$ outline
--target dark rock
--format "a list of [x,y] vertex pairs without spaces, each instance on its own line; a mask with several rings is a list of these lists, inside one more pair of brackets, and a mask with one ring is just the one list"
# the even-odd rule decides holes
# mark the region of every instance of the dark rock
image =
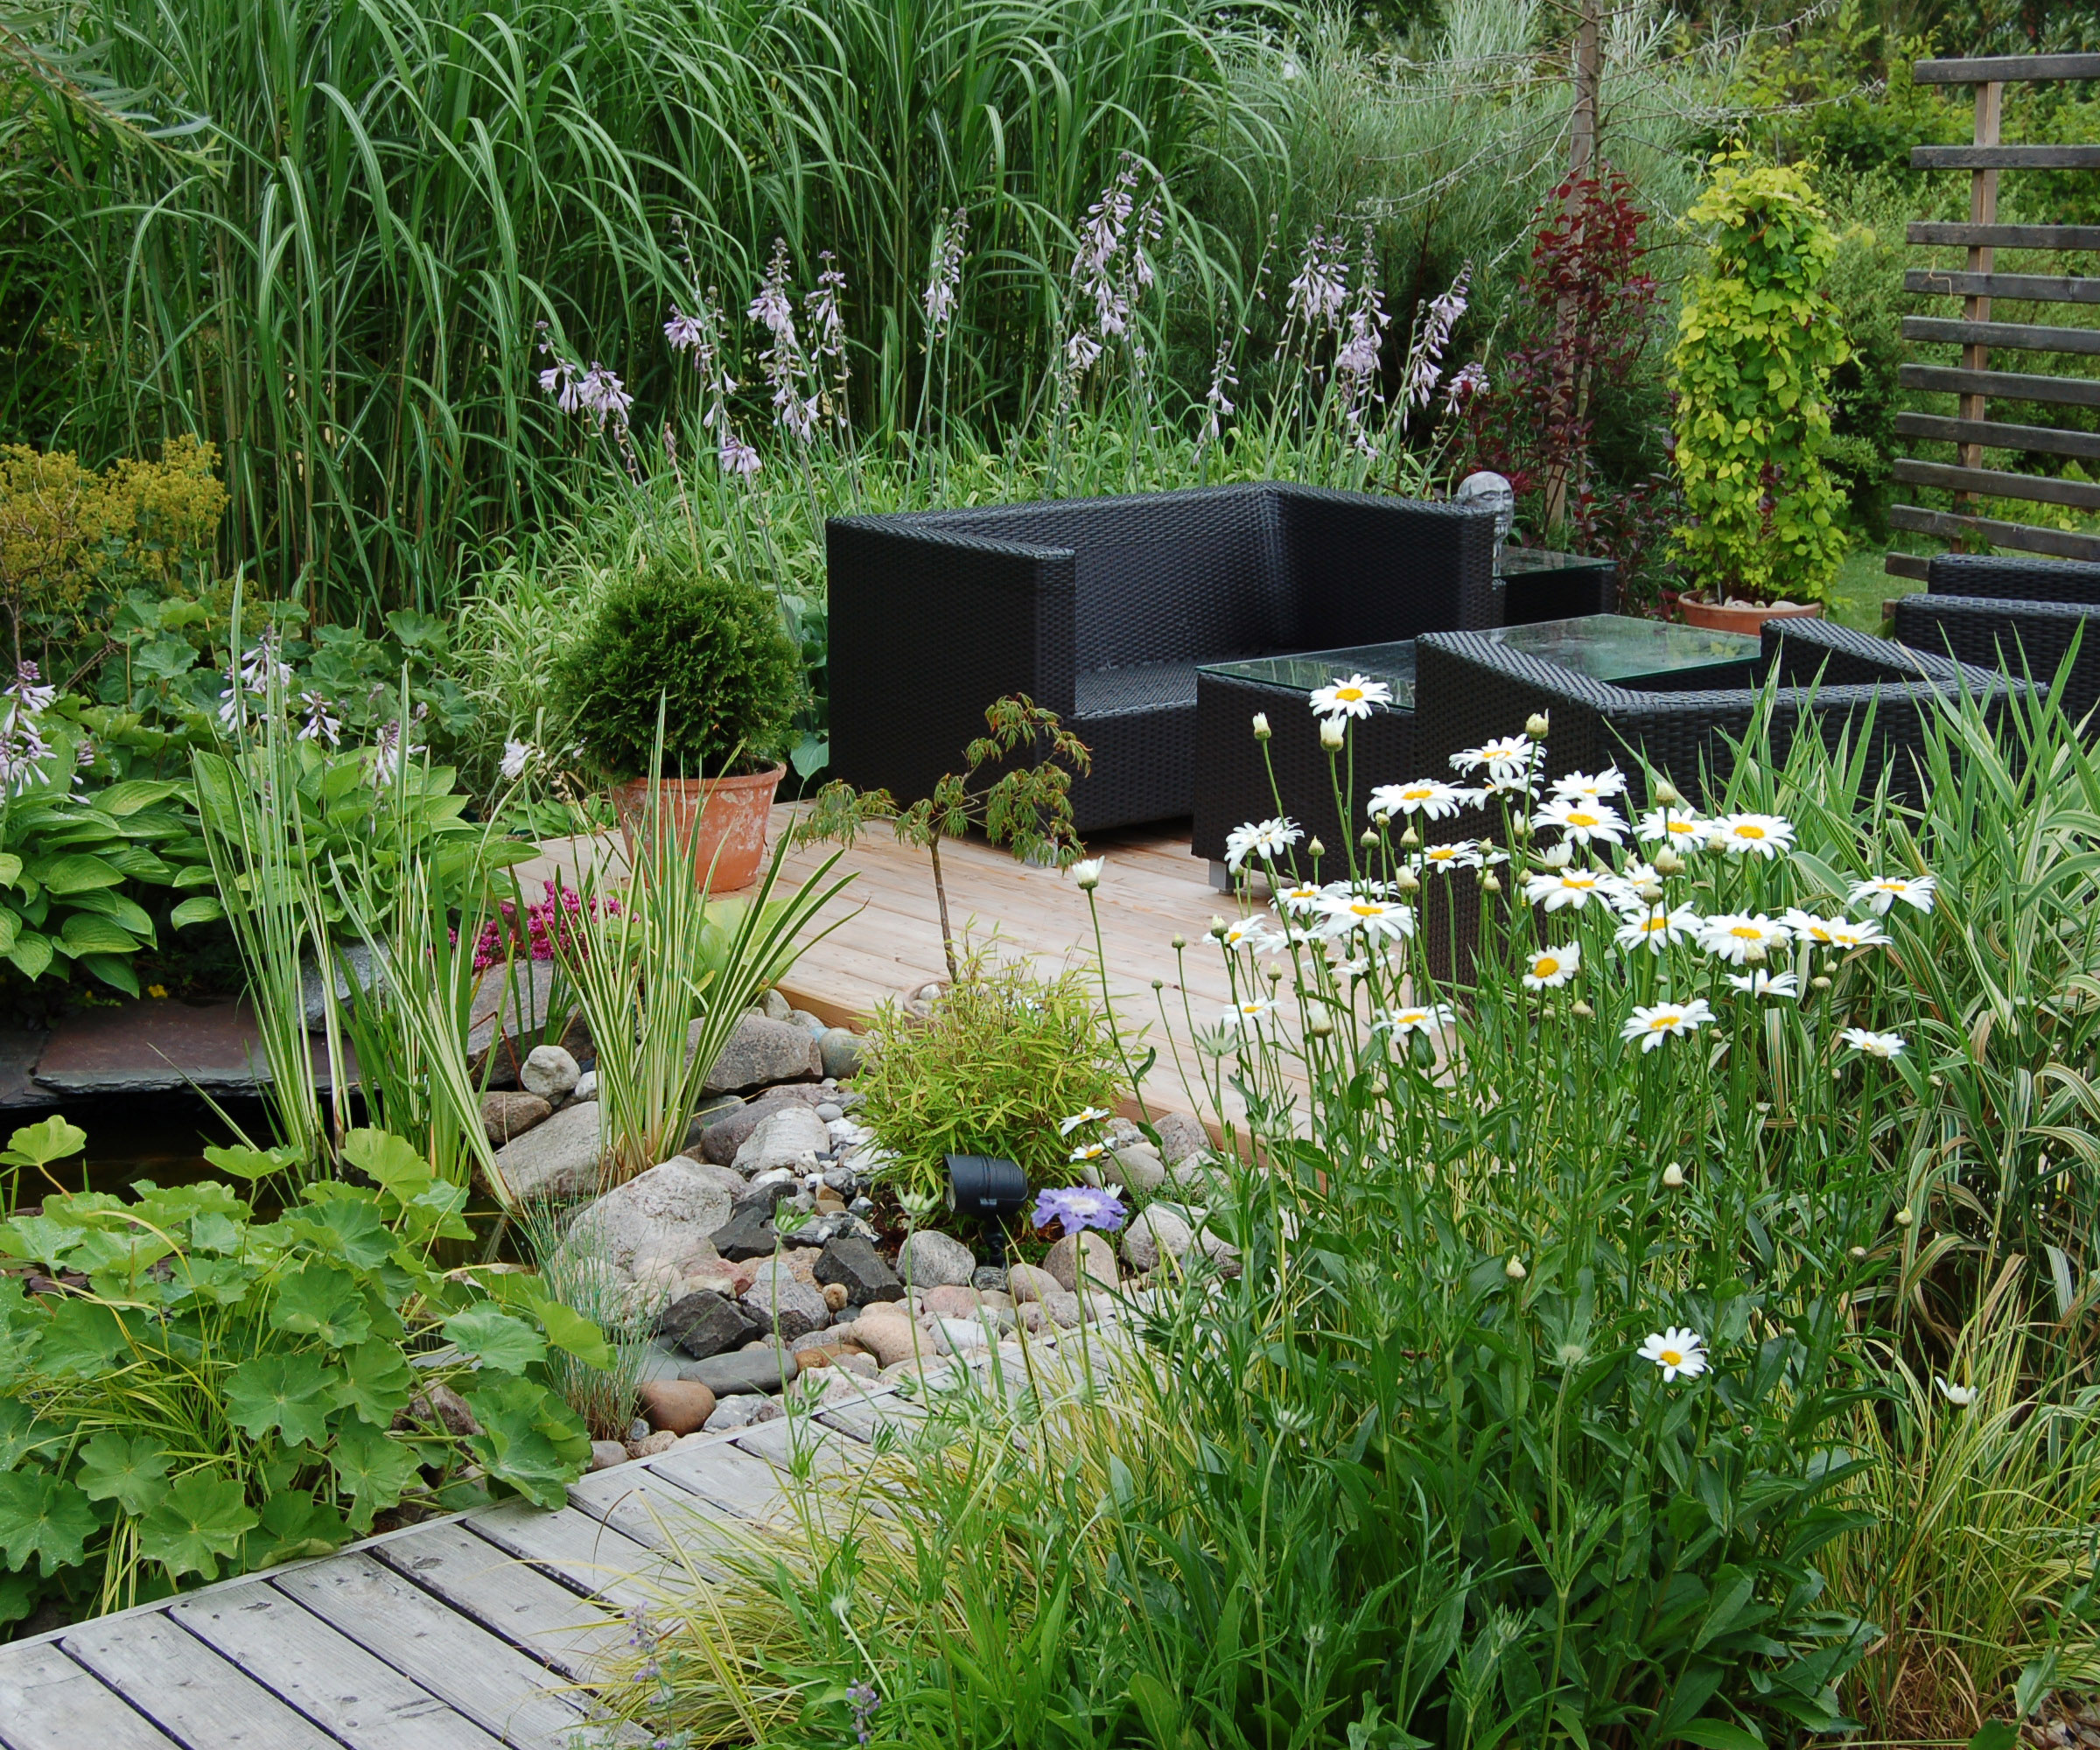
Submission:
[[772,1219],[773,1201],[762,1200],[749,1203],[734,1212],[726,1224],[716,1230],[711,1239],[720,1257],[732,1262],[774,1256],[777,1237]]
[[711,1291],[699,1291],[682,1297],[665,1310],[658,1320],[658,1334],[694,1359],[704,1359],[741,1347],[758,1333],[759,1326],[738,1305],[723,1295]]
[[771,1278],[758,1280],[742,1299],[744,1308],[780,1339],[790,1343],[830,1324],[830,1310],[820,1291],[788,1275],[781,1266],[771,1265],[777,1273]]
[[819,1284],[844,1285],[850,1306],[902,1300],[905,1290],[899,1277],[867,1239],[849,1236],[832,1239],[825,1245],[813,1269]]
[[709,1093],[737,1092],[781,1082],[818,1080],[824,1073],[816,1039],[804,1028],[787,1021],[777,1021],[752,1012],[741,1016],[706,1079],[704,1090]]
[[979,1292],[1004,1292],[1007,1288],[1007,1270],[1004,1266],[989,1265],[979,1267],[973,1274],[970,1285]]
[[480,1117],[490,1144],[499,1148],[548,1119],[554,1110],[550,1102],[535,1094],[518,1092],[490,1092],[480,1102]]
[[763,1349],[713,1356],[682,1369],[682,1378],[705,1385],[719,1397],[742,1393],[774,1394],[780,1391],[784,1383],[792,1383],[800,1373],[799,1365],[788,1354],[770,1347]]
[[794,1178],[772,1179],[763,1184],[743,1184],[733,1200],[733,1207],[739,1211],[749,1207],[760,1207],[769,1217],[780,1203],[795,1195],[798,1188]]
[[862,1063],[863,1043],[859,1036],[844,1028],[830,1028],[821,1035],[818,1041],[822,1068],[826,1076],[835,1079],[846,1079],[858,1074]]

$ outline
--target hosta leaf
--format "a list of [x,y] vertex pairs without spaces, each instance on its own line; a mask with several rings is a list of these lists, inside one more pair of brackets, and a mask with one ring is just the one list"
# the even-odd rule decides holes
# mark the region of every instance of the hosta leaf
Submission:
[[515,1375],[546,1356],[546,1342],[528,1324],[485,1302],[447,1318],[443,1327],[445,1337],[465,1354],[480,1361],[484,1366]]
[[311,1263],[281,1280],[270,1321],[276,1328],[318,1337],[331,1348],[342,1348],[364,1341],[371,1334],[370,1312],[358,1282],[346,1272],[326,1264]]
[[98,1519],[89,1501],[74,1484],[46,1471],[19,1469],[0,1476],[0,1550],[4,1550],[10,1570],[18,1572],[33,1558],[39,1560],[46,1576],[83,1561],[85,1540],[98,1530]]
[[96,952],[80,955],[78,964],[102,982],[136,998],[142,993],[136,972],[128,957],[117,954]]
[[102,889],[74,896],[72,905],[75,914],[99,915],[108,919],[130,934],[149,942],[154,939],[154,928],[151,918],[137,902],[115,889]]
[[228,1418],[251,1437],[259,1438],[279,1429],[288,1444],[319,1446],[325,1442],[334,1376],[312,1354],[257,1355],[233,1369],[225,1384]]
[[345,1423],[329,1455],[340,1488],[354,1499],[351,1524],[360,1530],[369,1526],[374,1512],[396,1505],[417,1475],[417,1457],[410,1446],[357,1420]]
[[94,914],[74,910],[67,913],[61,926],[60,937],[66,948],[75,956],[114,954],[125,955],[136,952],[141,942],[115,920]]
[[102,858],[90,854],[76,852],[32,864],[30,873],[50,892],[62,895],[117,886],[123,877]]
[[389,1426],[396,1414],[407,1404],[415,1389],[414,1372],[397,1344],[376,1340],[358,1345],[343,1354],[343,1372],[337,1376],[331,1393],[335,1404],[351,1409],[363,1422],[382,1430]]
[[142,1558],[164,1564],[172,1578],[194,1572],[208,1580],[216,1577],[218,1560],[234,1556],[246,1533],[260,1523],[257,1516],[248,1508],[241,1485],[230,1480],[197,1473],[175,1481],[165,1498],[139,1522],[139,1549]]
[[168,1494],[168,1460],[158,1440],[149,1435],[126,1435],[110,1429],[95,1435],[81,1449],[77,1481],[88,1500],[113,1500],[122,1511],[134,1516],[143,1516]]
[[169,914],[172,926],[180,928],[197,924],[216,921],[225,916],[223,904],[215,895],[194,895],[177,905]]
[[558,1508],[565,1503],[565,1486],[581,1474],[592,1454],[587,1432],[570,1409],[544,1389],[523,1378],[497,1376],[466,1396],[483,1432],[468,1444],[488,1473],[544,1507]]
[[590,1367],[609,1371],[614,1365],[615,1356],[599,1325],[560,1301],[550,1300],[542,1303],[537,1309],[542,1330],[549,1342],[571,1354]]
[[10,852],[0,852],[0,886],[12,886],[21,875],[24,864],[23,860],[18,855]]
[[97,793],[94,799],[96,807],[103,813],[120,819],[178,794],[182,787],[178,782],[162,780],[133,779],[118,782]]
[[19,934],[12,947],[4,951],[4,956],[25,978],[33,981],[40,977],[50,967],[53,956],[52,947],[48,938],[38,932],[24,930]]
[[0,906],[0,954],[5,954],[14,947],[21,928],[20,916],[11,910]]

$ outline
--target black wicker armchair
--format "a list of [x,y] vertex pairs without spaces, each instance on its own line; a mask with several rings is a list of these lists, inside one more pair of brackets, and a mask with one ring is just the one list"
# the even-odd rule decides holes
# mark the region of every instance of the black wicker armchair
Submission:
[[2100,611],[2100,564],[2020,557],[1948,554],[1934,557],[1928,566],[1928,592],[1901,598],[1894,604],[1894,635],[1906,645],[2019,675],[2024,672],[2043,685],[2052,682],[2075,640],[2079,651],[2065,685],[2062,706],[2073,720],[2084,718],[2100,701],[2100,628],[2086,628],[2086,618]]
[[1197,663],[1282,652],[1411,638],[1424,631],[1499,624],[1493,577],[1494,514],[1483,510],[1270,482],[1135,496],[831,520],[828,524],[832,769],[858,788],[886,787],[905,802],[925,795],[984,728],[984,708],[1003,695],[1025,694],[1059,714],[1093,752],[1093,774],[1073,787],[1074,816],[1082,831],[1188,815],[1195,787]]

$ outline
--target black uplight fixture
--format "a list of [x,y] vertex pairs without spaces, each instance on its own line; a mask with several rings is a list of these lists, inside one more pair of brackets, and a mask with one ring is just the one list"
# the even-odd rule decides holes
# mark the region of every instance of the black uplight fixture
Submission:
[[949,1174],[949,1204],[958,1217],[978,1217],[991,1236],[998,1264],[1003,1268],[1006,1261],[1004,1222],[1023,1209],[1029,1197],[1024,1170],[1015,1162],[1001,1158],[949,1153],[945,1158]]

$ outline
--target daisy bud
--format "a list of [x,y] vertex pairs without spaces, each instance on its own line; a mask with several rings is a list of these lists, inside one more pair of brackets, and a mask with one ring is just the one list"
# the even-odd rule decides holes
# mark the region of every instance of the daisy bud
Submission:
[[1507,1278],[1514,1282],[1523,1280],[1528,1274],[1527,1269],[1520,1258],[1513,1256],[1507,1260],[1504,1272]]
[[1850,1249],[1849,1255],[1855,1260],[1864,1260],[1867,1256],[1866,1249],[1862,1246],[1855,1245]]
[[1071,866],[1076,886],[1082,892],[1091,892],[1099,886],[1103,867],[1103,858],[1081,860]]
[[1681,806],[1684,800],[1683,794],[1666,778],[1657,780],[1651,791],[1653,801],[1657,804],[1665,808]]
[[1315,1016],[1308,1022],[1306,1031],[1310,1036],[1318,1039],[1326,1039],[1331,1036],[1334,1031],[1332,1020],[1324,1014]]
[[1410,849],[1418,848],[1421,843],[1420,836],[1415,828],[1410,825],[1404,832],[1399,841],[1403,848]]
[[1256,712],[1252,718],[1253,735],[1256,740],[1264,742],[1271,737],[1270,726],[1265,712]]
[[1666,845],[1657,850],[1653,859],[1653,866],[1658,873],[1668,876],[1682,873],[1686,866],[1683,856]]
[[1279,963],[1272,962],[1265,969],[1266,976],[1271,984],[1280,983],[1284,976],[1284,967]]
[[1908,1228],[1913,1224],[1914,1218],[1912,1211],[1908,1207],[1900,1208],[1895,1212],[1894,1220],[1897,1225],[1901,1228]]
[[1360,837],[1360,845],[1366,849],[1376,849],[1379,842],[1376,829],[1367,828]]
[[1637,896],[1650,905],[1657,903],[1663,898],[1663,889],[1658,882],[1648,881],[1640,884],[1636,889]]
[[1225,920],[1221,917],[1214,915],[1209,926],[1208,933],[1214,937],[1222,938],[1227,932],[1228,927]]
[[1542,739],[1549,733],[1550,718],[1547,713],[1533,713],[1527,720],[1525,727],[1526,734],[1534,740]]
[[1502,891],[1502,885],[1499,878],[1490,870],[1482,875],[1480,885],[1482,892],[1490,894],[1497,894]]
[[1411,893],[1418,890],[1421,882],[1412,871],[1404,868],[1396,872],[1392,885],[1396,892],[1404,894]]
[[1583,1000],[1578,998],[1571,1006],[1571,1012],[1575,1018],[1586,1019],[1593,1018],[1595,1012],[1592,1006]]
[[1673,1162],[1666,1166],[1662,1176],[1662,1183],[1670,1189],[1680,1188],[1685,1184],[1685,1175],[1680,1164]]
[[1509,828],[1513,836],[1520,840],[1526,839],[1532,836],[1532,829],[1529,818],[1520,814],[1514,817],[1509,823]]
[[1320,743],[1324,751],[1339,752],[1344,745],[1345,734],[1345,721],[1339,718],[1322,718],[1320,728]]
[[1821,990],[1829,989],[1831,982],[1827,976],[1816,975],[1810,979],[1811,989]]
[[1385,1098],[1390,1091],[1390,1085],[1383,1077],[1376,1077],[1368,1083],[1368,1091],[1374,1098]]
[[1767,958],[1766,950],[1761,943],[1752,942],[1743,954],[1743,959],[1746,964],[1761,964]]
[[1326,855],[1326,849],[1321,840],[1316,835],[1307,844],[1308,855],[1314,859],[1319,859]]
[[1183,950],[1186,945],[1186,938],[1177,932],[1171,939],[1170,946],[1177,952]]

